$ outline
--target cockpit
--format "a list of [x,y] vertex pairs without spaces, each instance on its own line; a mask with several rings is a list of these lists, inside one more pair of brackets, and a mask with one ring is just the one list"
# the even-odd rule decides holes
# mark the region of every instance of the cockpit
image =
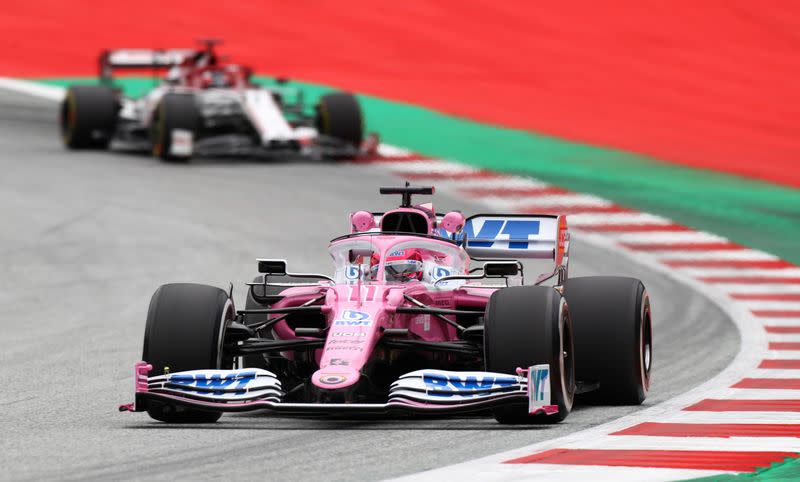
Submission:
[[443,289],[452,289],[457,284],[453,281],[437,282],[444,277],[459,274],[465,274],[469,260],[464,250],[451,241],[430,236],[389,235],[378,232],[348,235],[333,241],[329,249],[335,265],[335,283],[351,284],[362,283],[379,283],[402,284],[420,282]]

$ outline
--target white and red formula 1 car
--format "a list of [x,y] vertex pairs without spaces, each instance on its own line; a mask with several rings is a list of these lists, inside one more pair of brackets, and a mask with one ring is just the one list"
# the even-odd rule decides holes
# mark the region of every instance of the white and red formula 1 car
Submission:
[[[194,155],[297,155],[316,158],[351,158],[374,151],[378,143],[376,134],[365,137],[363,116],[359,103],[353,95],[341,92],[324,95],[312,109],[304,104],[302,89],[291,87],[282,79],[277,87],[267,88],[251,83],[251,68],[222,61],[213,48],[218,41],[207,40],[203,49],[137,50],[128,49],[105,51],[100,55],[100,85],[76,85],[69,88],[60,109],[60,123],[63,142],[68,149],[107,148],[134,151],[148,151],[164,160],[185,161]],[[118,69],[165,71],[160,83],[141,98],[129,98],[114,87],[112,73]]]
[[[222,413],[265,409],[287,412],[335,413],[459,413],[490,410],[501,423],[553,422],[563,420],[572,409],[576,394],[587,392],[599,403],[641,404],[649,390],[652,347],[651,311],[647,292],[640,280],[621,277],[567,277],[569,238],[565,216],[489,214],[465,217],[459,212],[436,214],[431,204],[412,204],[412,195],[433,195],[433,187],[381,188],[381,194],[402,194],[402,206],[386,213],[357,212],[350,215],[350,233],[332,240],[328,248],[335,267],[334,275],[289,273],[285,260],[259,259],[259,275],[249,286],[246,309],[236,311],[230,293],[215,287],[192,284],[165,284],[156,291],[150,304],[144,338],[143,361],[136,364],[135,401],[120,410],[147,411],[152,418],[168,422],[216,421]],[[526,286],[522,259],[552,259],[553,267]]]

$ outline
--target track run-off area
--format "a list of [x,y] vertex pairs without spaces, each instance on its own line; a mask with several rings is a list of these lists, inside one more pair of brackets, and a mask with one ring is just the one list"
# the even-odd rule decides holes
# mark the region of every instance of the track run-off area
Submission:
[[[448,476],[504,480],[515,477],[542,480],[673,480],[732,472],[750,472],[796,454],[800,446],[800,269],[770,255],[590,195],[575,193],[529,178],[508,176],[386,147],[378,158],[352,163],[292,163],[202,159],[185,166],[161,164],[148,157],[99,152],[64,152],[55,123],[58,89],[0,82],[1,210],[3,334],[0,369],[6,386],[0,401],[5,410],[0,456],[5,476],[15,479],[204,478],[217,476],[322,479],[376,479],[407,476],[435,479]],[[256,257],[284,257],[296,271],[328,271],[327,241],[345,230],[348,211],[387,209],[393,200],[378,198],[377,187],[403,181],[437,186],[436,209],[461,209],[466,212],[564,212],[573,231],[571,275],[615,274],[642,278],[653,299],[655,346],[652,393],[643,407],[579,407],[564,423],[554,426],[504,427],[485,417],[387,420],[295,418],[264,414],[225,416],[219,424],[188,427],[159,424],[140,415],[118,414],[115,407],[131,397],[131,366],[139,358],[147,304],[158,284],[176,281],[205,282],[225,287],[229,281],[238,282],[235,300],[243,305],[241,282],[252,278]]]

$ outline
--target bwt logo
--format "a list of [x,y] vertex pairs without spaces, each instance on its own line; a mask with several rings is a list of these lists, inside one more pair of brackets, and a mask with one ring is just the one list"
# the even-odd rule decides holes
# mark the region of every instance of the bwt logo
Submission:
[[345,326],[369,326],[372,322],[369,313],[348,309],[343,311],[340,318],[334,321],[334,325]]
[[455,395],[480,395],[471,393],[472,391],[515,386],[519,383],[517,379],[513,377],[495,377],[487,376],[483,377],[479,380],[477,376],[433,375],[424,375],[423,380],[427,389],[432,391],[431,395],[447,397]]
[[[493,246],[496,241],[508,241],[508,247],[511,249],[528,249],[530,235],[535,235],[539,234],[540,228],[540,221],[536,220],[511,219],[507,220],[497,219],[488,219],[483,222],[479,232],[475,233],[472,220],[463,227],[468,239],[469,246],[489,248]],[[507,235],[507,238],[499,238],[500,235]]]
[[212,393],[219,395],[225,393],[224,389],[231,388],[235,389],[237,394],[242,394],[249,383],[256,378],[256,372],[241,372],[224,375],[216,374],[208,376],[201,374],[192,375],[188,374],[177,374],[173,375],[168,378],[169,383],[182,386],[186,389],[194,388],[200,389],[204,392],[213,389],[218,389]]

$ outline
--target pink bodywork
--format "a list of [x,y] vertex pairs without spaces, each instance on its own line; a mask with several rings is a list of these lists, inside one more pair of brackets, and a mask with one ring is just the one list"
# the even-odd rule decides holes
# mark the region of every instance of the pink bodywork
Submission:
[[[272,306],[276,308],[301,305],[325,293],[323,308],[329,330],[324,348],[316,350],[316,360],[320,368],[312,375],[312,384],[322,389],[339,389],[352,386],[359,381],[361,370],[372,357],[385,328],[406,328],[414,338],[434,342],[458,340],[456,329],[434,315],[399,313],[394,312],[398,306],[413,306],[404,296],[410,296],[431,307],[448,309],[465,308],[484,308],[494,288],[461,286],[453,289],[438,289],[426,282],[391,283],[384,281],[384,267],[382,261],[374,281],[354,281],[344,284],[289,288],[282,293],[284,298]],[[373,251],[379,253],[381,261],[399,244],[419,242],[422,238],[427,245],[443,245],[442,251],[454,249],[453,243],[435,238],[375,233],[369,237]],[[274,325],[274,334],[281,339],[299,339],[285,320]],[[353,238],[344,238],[330,243],[332,251],[339,244],[348,242]],[[466,274],[469,265],[468,258],[463,272],[451,274]],[[449,259],[438,257],[438,261],[448,264]],[[423,249],[423,253],[432,251]]]

